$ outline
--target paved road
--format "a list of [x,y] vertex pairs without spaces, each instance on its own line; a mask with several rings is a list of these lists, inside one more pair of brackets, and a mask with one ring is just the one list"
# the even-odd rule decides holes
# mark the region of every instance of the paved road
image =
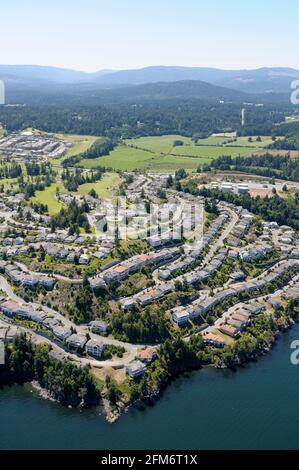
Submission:
[[51,272],[53,273],[47,273],[32,271],[23,263],[19,262],[14,262],[14,264],[20,268],[23,271],[32,275],[36,275],[37,274],[40,276],[48,276],[50,275],[56,279],[59,280],[69,283],[76,284],[82,284],[83,278],[70,278],[66,276],[61,275]]
[[218,249],[219,248],[220,248],[224,245],[224,241],[229,235],[237,223],[239,219],[238,214],[228,207],[227,209],[231,216],[231,219],[225,228],[221,233],[220,237],[216,239],[216,240],[211,247],[208,253],[204,259],[202,265],[203,266],[205,266],[211,259]]
[[[272,293],[264,295],[251,298],[250,300],[256,301],[260,301],[265,300],[268,298],[273,298],[278,297],[284,294],[289,287],[299,280],[299,274],[295,276],[294,276],[290,282],[285,286],[283,288],[279,289]],[[222,316],[217,319],[214,324],[201,331],[204,332],[210,332],[218,328],[221,324],[225,323],[226,319],[230,316],[230,314],[234,311],[239,307],[241,307],[244,302],[240,302],[236,304],[235,304],[229,308],[226,312],[224,312]]]
[[[99,366],[114,366],[114,367],[126,365],[134,359],[137,353],[138,348],[142,348],[142,345],[136,345],[120,341],[110,337],[99,336],[90,332],[87,325],[75,325],[72,321],[55,310],[40,304],[32,303],[31,305],[36,309],[42,308],[47,314],[55,318],[66,326],[71,327],[76,330],[78,334],[86,335],[88,333],[91,338],[95,339],[99,339],[104,343],[124,347],[127,352],[124,357],[109,361],[109,360],[102,361],[85,359],[86,358],[79,358],[75,355],[72,356],[76,357],[81,363],[88,363]],[[11,286],[4,277],[0,275],[0,289],[5,292],[10,299],[21,304],[27,304],[19,295],[15,294]],[[33,334],[40,337],[43,342],[44,337],[37,333]],[[64,351],[60,348],[62,353]]]
[[[201,269],[208,264],[208,263],[214,255],[218,249],[224,245],[224,241],[228,236],[235,226],[239,219],[238,214],[229,208],[228,211],[230,212],[231,218],[228,224],[224,228],[221,232],[220,236],[213,242],[207,254],[200,265],[201,266],[195,269]],[[158,284],[162,282],[159,278],[159,271],[161,268],[159,267],[152,272],[152,278],[155,283]],[[176,277],[171,281],[178,281],[184,279],[186,272],[185,274]],[[167,264],[164,268],[167,269]]]

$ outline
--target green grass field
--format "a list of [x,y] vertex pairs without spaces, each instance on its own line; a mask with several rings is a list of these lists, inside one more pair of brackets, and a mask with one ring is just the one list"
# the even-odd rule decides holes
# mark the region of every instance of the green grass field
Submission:
[[13,189],[15,186],[19,186],[17,184],[17,178],[2,178],[4,179],[0,179],[0,184],[3,184],[5,190],[9,189]]
[[175,147],[172,152],[175,155],[183,155],[197,157],[204,157],[212,159],[216,158],[222,155],[236,156],[250,154],[251,150],[247,147],[218,146],[191,145],[193,146],[185,146]]
[[[257,136],[253,136],[255,137],[252,137],[252,142],[248,142],[248,137],[238,137],[236,142],[232,142],[227,145],[232,146],[244,146],[252,148],[253,147],[258,148],[262,148],[267,146],[273,143],[272,138],[271,136],[261,136],[261,142],[257,141],[256,142]],[[281,137],[277,137],[278,140]]]
[[[125,171],[148,170],[162,172],[172,172],[179,168],[183,168],[187,170],[193,170],[204,163],[208,163],[219,156],[226,155],[234,157],[240,155],[250,155],[254,152],[257,152],[272,142],[271,136],[261,136],[261,142],[257,141],[257,136],[252,136],[252,142],[248,142],[248,137],[240,137],[236,138],[232,135],[211,136],[204,139],[199,139],[196,145],[190,138],[177,135],[165,135],[161,136],[142,137],[134,139],[125,139],[124,145],[120,145],[113,150],[108,156],[91,159],[84,159],[79,163],[85,168],[94,168],[101,166],[115,170]],[[180,140],[185,143],[181,146],[173,146],[175,140]],[[75,148],[71,150],[75,153]]]
[[119,146],[112,151],[109,156],[104,157],[100,157],[93,159],[84,159],[80,161],[80,165],[82,165],[86,168],[94,168],[100,166],[111,168],[115,170],[125,170],[129,171],[147,168],[149,163],[156,156],[150,152],[138,149],[123,146]]
[[63,134],[56,134],[56,137],[63,140],[70,142],[71,142],[74,146],[67,150],[66,154],[56,160],[61,163],[65,158],[66,158],[74,156],[84,152],[90,148],[93,143],[97,140],[101,138],[101,137],[79,135]]
[[95,190],[100,198],[112,198],[113,194],[113,190],[117,189],[119,187],[121,180],[119,174],[115,173],[106,173],[100,181],[93,183],[87,183],[80,186],[77,193],[78,194],[83,196],[88,194],[92,188]]
[[172,155],[167,155],[155,154],[142,150],[123,146],[119,146],[111,152],[109,156],[105,157],[101,157],[94,159],[86,159],[81,161],[80,164],[87,168],[93,168],[100,166],[111,168],[115,170],[129,171],[140,170],[150,170],[164,172],[170,172],[180,168],[191,169],[189,170],[195,169],[201,164],[210,162],[212,158],[205,158],[183,157]]
[[48,187],[43,191],[37,191],[34,197],[32,197],[30,201],[34,203],[36,202],[46,204],[48,205],[48,210],[50,215],[54,215],[59,212],[62,206],[62,202],[61,204],[56,198],[56,188],[58,187],[61,193],[66,192],[65,188],[64,187],[61,183],[53,183],[52,185]]
[[143,137],[135,139],[129,139],[125,140],[125,143],[130,146],[135,146],[141,149],[146,149],[151,151],[155,153],[167,153],[165,154],[171,153],[173,148],[173,144],[175,140],[180,140],[187,144],[192,144],[191,138],[178,135],[167,135],[163,136],[159,136]]
[[57,214],[62,207],[64,203],[59,202],[56,197],[56,188],[58,187],[61,194],[75,194],[83,196],[88,194],[91,189],[94,188],[100,198],[112,198],[113,194],[113,190],[117,189],[121,181],[121,177],[116,173],[106,173],[100,181],[93,183],[87,183],[83,185],[79,186],[77,193],[71,193],[67,191],[62,183],[54,183],[43,191],[37,191],[34,197],[32,197],[30,201],[34,203],[36,202],[40,203],[47,204],[49,213],[51,215]]

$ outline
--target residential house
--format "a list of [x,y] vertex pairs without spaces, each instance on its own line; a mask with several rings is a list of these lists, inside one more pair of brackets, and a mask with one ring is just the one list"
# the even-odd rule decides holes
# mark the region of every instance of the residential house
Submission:
[[140,376],[144,374],[146,370],[146,366],[140,361],[138,360],[133,362],[126,367],[126,372],[130,377],[135,378]]
[[66,341],[67,344],[69,348],[74,349],[79,349],[77,348],[83,349],[87,341],[87,339],[85,335],[75,334],[73,334],[67,338]]
[[139,359],[143,362],[147,363],[151,363],[157,356],[157,352],[156,348],[152,347],[147,347],[147,348],[142,350],[139,354]]
[[73,334],[70,328],[65,326],[61,326],[57,324],[51,328],[54,335],[59,339],[63,341],[64,341]]
[[235,338],[239,335],[240,331],[239,328],[236,327],[232,325],[227,324],[223,324],[217,329],[223,333],[231,337]]
[[184,307],[178,307],[172,311],[172,320],[179,326],[184,326],[188,323],[190,318],[189,313]]
[[89,324],[91,331],[95,333],[107,333],[109,329],[109,324],[101,320],[94,320],[89,323]]
[[204,343],[210,345],[218,347],[224,347],[225,345],[225,341],[219,336],[210,332],[206,333],[205,333],[202,335]]
[[104,343],[103,343],[100,341],[94,339],[90,339],[86,344],[85,346],[85,350],[87,354],[94,357],[99,358],[101,357],[105,347]]

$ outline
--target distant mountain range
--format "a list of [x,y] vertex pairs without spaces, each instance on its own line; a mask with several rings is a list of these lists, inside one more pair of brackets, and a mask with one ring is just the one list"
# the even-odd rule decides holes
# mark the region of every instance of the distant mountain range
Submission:
[[0,79],[4,80],[6,85],[8,102],[15,102],[39,104],[44,104],[50,99],[53,104],[70,102],[83,104],[93,102],[97,104],[119,100],[181,98],[190,99],[194,98],[203,99],[243,101],[258,101],[267,102],[287,99],[290,92],[290,84],[295,79],[299,79],[299,71],[291,68],[262,68],[254,70],[225,70],[199,67],[153,66],[140,69],[119,71],[103,70],[94,73],[90,73],[53,67],[29,65],[0,65]]
[[166,66],[153,66],[140,69],[124,70],[119,71],[103,70],[93,73],[89,73],[73,70],[54,67],[29,65],[0,65],[0,78],[9,81],[20,82],[37,81],[41,82],[68,83],[73,83],[88,82],[107,87],[129,85],[139,85],[147,83],[184,81],[189,80],[198,80],[207,82],[216,85],[235,89],[249,93],[265,93],[269,92],[282,93],[287,93],[290,89],[290,83],[295,79],[299,79],[299,70],[288,68],[275,67],[271,68],[262,68],[250,70],[223,70],[214,68],[194,67]]

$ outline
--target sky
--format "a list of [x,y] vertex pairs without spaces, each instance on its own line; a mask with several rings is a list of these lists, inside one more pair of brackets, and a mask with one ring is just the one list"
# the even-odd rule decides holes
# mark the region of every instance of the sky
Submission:
[[138,68],[154,65],[170,65],[215,67],[228,69],[255,68],[265,66],[287,66],[299,69],[299,37],[298,30],[299,4],[297,0],[49,0],[11,0],[0,3],[0,64],[24,64],[49,65],[86,71],[95,71],[103,69],[121,69]]

